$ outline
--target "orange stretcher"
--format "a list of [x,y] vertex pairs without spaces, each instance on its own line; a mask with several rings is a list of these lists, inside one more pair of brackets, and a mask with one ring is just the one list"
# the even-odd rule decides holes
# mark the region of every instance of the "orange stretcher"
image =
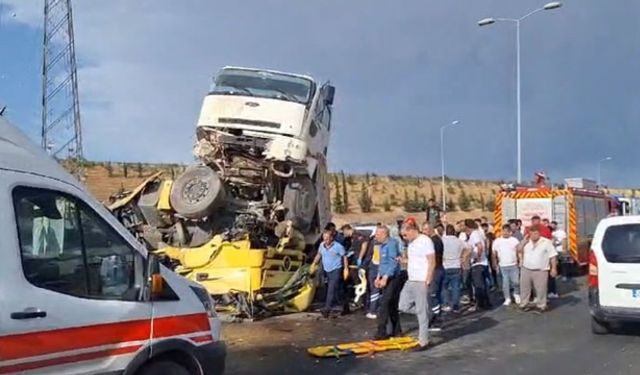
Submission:
[[310,355],[323,358],[332,357],[338,358],[343,356],[372,354],[392,350],[406,350],[411,349],[419,345],[418,341],[410,337],[397,337],[384,340],[375,340],[343,344],[312,347],[307,350]]

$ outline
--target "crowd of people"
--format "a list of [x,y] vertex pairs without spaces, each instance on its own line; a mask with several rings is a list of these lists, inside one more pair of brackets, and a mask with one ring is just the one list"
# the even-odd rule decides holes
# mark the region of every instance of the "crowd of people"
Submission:
[[344,225],[339,232],[333,223],[326,226],[311,266],[313,273],[321,263],[326,277],[327,286],[326,301],[321,313],[327,318],[334,307],[340,307],[342,315],[349,313],[354,289],[347,286],[357,284],[360,269],[366,272],[367,290],[364,306],[367,318],[378,321],[375,339],[385,339],[402,333],[399,316],[400,312],[415,314],[418,321],[418,346],[415,350],[424,350],[429,344],[429,334],[445,314],[459,314],[465,305],[469,311],[492,309],[492,293],[501,288],[505,307],[513,304],[525,311],[545,312],[548,308],[548,298],[558,298],[556,280],[559,268],[559,259],[564,253],[567,235],[553,222],[534,216],[529,227],[523,228],[520,220],[511,220],[502,227],[498,238],[494,235],[492,226],[485,217],[449,223],[431,201],[425,222],[420,226],[415,218],[399,219],[396,224],[389,226],[379,223],[371,234],[357,231],[350,225]]

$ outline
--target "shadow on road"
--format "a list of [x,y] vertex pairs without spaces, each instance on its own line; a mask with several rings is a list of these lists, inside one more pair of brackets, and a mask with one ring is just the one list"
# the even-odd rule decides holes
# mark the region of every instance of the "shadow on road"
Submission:
[[354,357],[330,358],[314,358],[306,353],[306,348],[286,345],[279,346],[266,346],[229,350],[225,375],[250,375],[254,374],[269,375],[305,374],[330,374],[334,375],[352,373],[357,364],[358,358]]
[[435,340],[434,347],[457,339],[461,337],[475,334],[496,327],[500,322],[490,317],[472,314],[452,320],[443,325],[443,329],[436,337],[442,338],[439,340]]

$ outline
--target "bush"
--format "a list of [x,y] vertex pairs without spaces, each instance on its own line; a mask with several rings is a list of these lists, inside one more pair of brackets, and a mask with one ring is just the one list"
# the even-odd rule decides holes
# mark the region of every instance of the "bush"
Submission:
[[368,193],[367,189],[364,183],[363,182],[362,187],[361,195],[358,202],[363,213],[367,213],[371,212],[373,207],[373,203],[371,198]]
[[447,188],[447,193],[451,195],[455,194],[456,192],[456,190],[454,186],[449,185]]
[[137,165],[137,169],[138,177],[143,177],[143,167],[142,163],[138,162]]
[[128,178],[128,164],[126,163],[122,163],[123,172],[123,176],[126,178]]
[[458,205],[460,209],[461,210],[466,212],[471,210],[471,200],[464,190],[465,189],[462,189],[458,198]]
[[495,199],[491,198],[486,202],[486,207],[485,205],[486,211],[492,212],[495,210],[495,206],[496,204]]
[[389,198],[385,198],[384,202],[383,203],[383,208],[385,212],[390,212],[391,210],[391,204]]
[[450,212],[457,211],[457,208],[454,202],[450,197],[447,202],[447,210]]
[[108,173],[109,178],[110,177],[113,177],[113,167],[111,162],[106,162],[104,166]]

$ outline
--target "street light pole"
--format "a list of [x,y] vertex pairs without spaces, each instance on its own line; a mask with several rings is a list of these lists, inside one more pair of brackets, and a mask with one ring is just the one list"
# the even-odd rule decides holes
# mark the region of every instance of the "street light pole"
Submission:
[[609,156],[607,157],[602,159],[598,161],[598,165],[597,184],[599,188],[601,185],[601,167],[603,162],[607,161],[611,161],[613,158]]
[[521,115],[521,86],[520,39],[520,25],[522,21],[532,15],[544,10],[551,10],[560,8],[563,4],[559,2],[551,2],[546,4],[541,8],[536,9],[519,18],[487,18],[483,19],[478,22],[478,26],[487,26],[499,22],[512,22],[516,24],[516,48],[517,91],[517,180],[518,184],[522,183],[522,148]]
[[448,124],[441,127],[440,136],[441,144],[440,148],[441,154],[441,172],[442,182],[441,186],[442,192],[442,208],[445,213],[447,212],[446,194],[445,181],[445,172],[444,149],[444,132],[445,128],[459,124],[459,120],[455,120]]
[[521,93],[520,52],[520,20],[516,20],[516,33],[517,77],[517,183],[520,184],[522,183],[522,148],[521,125]]

